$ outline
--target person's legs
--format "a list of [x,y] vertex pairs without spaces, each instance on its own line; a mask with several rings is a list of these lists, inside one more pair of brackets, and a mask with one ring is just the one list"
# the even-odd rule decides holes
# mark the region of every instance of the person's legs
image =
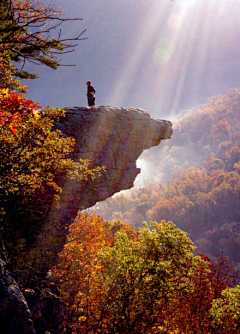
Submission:
[[91,104],[92,100],[91,102],[91,96],[88,96],[88,106],[89,106],[93,105]]
[[91,106],[95,105],[95,98],[91,96],[88,96],[88,105]]

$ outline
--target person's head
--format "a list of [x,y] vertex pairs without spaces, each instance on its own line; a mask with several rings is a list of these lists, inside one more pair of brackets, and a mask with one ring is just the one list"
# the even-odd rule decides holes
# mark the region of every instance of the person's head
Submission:
[[91,85],[91,81],[87,81],[86,85],[87,83],[87,86]]

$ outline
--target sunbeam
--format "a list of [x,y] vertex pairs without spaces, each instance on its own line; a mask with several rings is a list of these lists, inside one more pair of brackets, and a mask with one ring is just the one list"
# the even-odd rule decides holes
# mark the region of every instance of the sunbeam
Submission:
[[[127,101],[132,100],[135,106],[144,108],[156,116],[160,117],[167,114],[179,112],[178,107],[183,99],[187,100],[187,95],[192,102],[195,96],[199,96],[214,84],[212,80],[221,61],[219,54],[219,48],[224,51],[223,39],[225,41],[226,28],[236,36],[236,32],[232,30],[231,22],[227,21],[229,13],[233,10],[233,5],[224,0],[219,1],[213,0],[199,2],[195,0],[183,0],[181,1],[165,2],[153,1],[149,6],[149,12],[138,35],[138,40],[129,50],[118,76],[111,92],[106,99],[108,104],[117,105],[125,105]],[[145,89],[145,94],[138,94],[137,89],[141,90]],[[206,78],[206,71],[210,74]]]
[[134,74],[137,70],[141,62],[144,61],[144,51],[148,48],[148,44],[152,43],[152,39],[154,39],[155,35],[159,28],[159,23],[163,21],[164,16],[166,15],[169,10],[169,7],[167,7],[162,11],[157,10],[159,5],[159,1],[153,1],[149,7],[149,13],[145,21],[142,26],[142,29],[139,33],[139,38],[135,45],[131,48],[126,58],[126,63],[123,68],[119,71],[120,74],[116,81],[116,86],[113,93],[107,98],[110,103],[114,105],[117,101],[121,106],[121,101],[124,101],[124,97],[128,94],[130,89],[131,89],[131,85],[134,85]]

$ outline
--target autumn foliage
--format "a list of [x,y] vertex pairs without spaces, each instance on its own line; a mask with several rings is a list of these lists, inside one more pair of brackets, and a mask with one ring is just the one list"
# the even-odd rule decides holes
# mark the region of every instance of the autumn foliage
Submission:
[[[146,224],[136,232],[130,227],[118,221],[114,223],[104,223],[101,217],[83,215],[78,215],[76,222],[72,225],[68,241],[60,255],[60,263],[54,270],[54,274],[58,278],[61,288],[61,295],[64,302],[67,330],[73,333],[196,333],[222,333],[225,326],[212,315],[212,305],[213,301],[225,303],[224,290],[235,286],[237,274],[233,274],[231,266],[227,264],[226,258],[220,253],[212,263],[206,256],[193,256],[192,252],[194,248],[190,240],[185,233],[178,229],[170,222],[152,223],[151,230]],[[223,333],[239,333],[230,330]]]
[[[69,154],[73,151],[75,143],[73,139],[64,137],[60,131],[53,131],[54,121],[60,117],[64,117],[65,110],[48,107],[42,108],[26,97],[27,87],[22,85],[18,79],[35,79],[38,75],[25,71],[25,63],[30,62],[36,65],[44,65],[56,70],[60,65],[60,55],[73,51],[76,44],[81,38],[81,33],[76,37],[62,39],[60,25],[73,19],[66,18],[62,10],[51,3],[47,4],[37,0],[2,0],[0,4],[0,162],[0,231],[6,245],[11,263],[14,269],[21,271],[26,278],[28,272],[36,269],[36,259],[31,255],[28,259],[28,254],[32,254],[31,248],[36,240],[43,237],[41,232],[45,221],[53,207],[57,205],[61,192],[62,185],[67,178],[73,178],[78,180],[92,178],[100,169],[90,169],[88,159],[75,162],[69,158]],[[54,240],[46,239],[45,244],[50,240],[55,244]]]
[[62,17],[62,11],[51,5],[45,5],[38,1],[2,0],[0,6],[0,142],[0,230],[14,268],[18,269],[31,266],[26,257],[33,243],[39,236],[43,223],[52,207],[58,200],[61,193],[61,186],[58,181],[59,176],[63,179],[68,177],[79,179],[92,177],[99,169],[89,170],[89,160],[75,162],[67,157],[73,150],[75,144],[73,139],[63,137],[60,131],[53,131],[54,121],[60,117],[64,117],[65,111],[47,106],[44,110],[36,103],[28,99],[26,95],[27,89],[17,78],[34,78],[38,75],[27,73],[23,68],[27,61],[37,64],[42,64],[54,69],[59,66],[59,54],[73,50],[74,46],[71,41],[76,41],[80,38],[62,40],[59,33],[56,37],[50,35],[52,31],[56,32],[57,27],[67,20]]
[[[227,260],[233,261],[234,269],[239,268],[239,237],[240,225],[239,221],[240,183],[239,126],[240,95],[238,90],[232,89],[226,95],[211,98],[208,105],[198,107],[197,111],[183,116],[176,128],[177,135],[169,147],[169,163],[166,167],[167,172],[172,171],[172,181],[166,185],[161,182],[132,192],[131,196],[121,195],[98,205],[98,212],[113,222],[104,223],[100,217],[79,217],[71,231],[68,244],[60,255],[61,261],[55,272],[61,283],[62,296],[66,302],[66,326],[73,333],[172,333],[236,334],[240,333],[239,290],[237,284],[237,274]],[[196,145],[199,166],[174,169],[174,162],[178,161],[186,148],[183,144],[186,137],[188,148]],[[142,221],[163,220],[161,224],[154,223],[151,228],[145,224],[143,228],[128,235],[118,230],[114,237],[110,232],[117,217],[123,220],[122,227],[128,224],[140,226]],[[77,237],[76,230],[86,231],[83,226],[95,226],[97,219],[101,225],[101,246],[95,237],[88,238]],[[183,230],[187,230],[197,246],[195,251],[186,235],[170,222],[163,222],[171,220]],[[77,271],[69,264],[77,262],[81,258],[81,278],[75,276]],[[193,258],[192,251],[208,254]],[[95,256],[82,256],[96,248]],[[71,279],[64,280],[66,272],[70,273]],[[85,247],[85,240],[89,243],[91,238],[91,245]],[[71,239],[76,243],[71,247]],[[73,298],[68,302],[69,295]],[[87,267],[90,271],[84,272]]]
[[[98,212],[102,217],[114,221],[118,216],[123,222],[137,226],[141,226],[142,221],[152,221],[171,220],[180,228],[188,232],[199,252],[212,258],[223,250],[225,255],[233,262],[236,269],[240,268],[239,256],[240,242],[239,236],[240,230],[240,138],[239,134],[240,128],[239,114],[240,108],[240,91],[236,89],[231,89],[226,94],[210,98],[208,104],[199,107],[195,110],[187,112],[180,118],[175,126],[172,139],[165,144],[161,143],[159,155],[163,158],[160,164],[155,160],[154,167],[161,170],[165,175],[165,179],[159,182],[144,188],[134,190],[129,197],[122,195],[109,199],[104,203],[100,204]],[[152,158],[150,150],[148,160],[156,159],[157,153]]]

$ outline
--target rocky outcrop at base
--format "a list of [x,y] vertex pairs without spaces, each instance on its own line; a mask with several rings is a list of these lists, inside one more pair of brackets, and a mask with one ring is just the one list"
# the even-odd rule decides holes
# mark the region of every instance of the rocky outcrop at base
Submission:
[[20,287],[19,285],[13,277],[11,268],[7,258],[7,254],[2,240],[0,236],[0,332],[3,334],[43,334],[47,333],[54,334],[58,334],[62,333],[64,327],[63,322],[64,319],[62,302],[58,290],[53,282],[51,282],[51,278],[46,277],[46,280],[43,282],[45,286],[34,289]]
[[21,334],[23,333],[30,334],[34,334],[36,333],[33,326],[33,322],[31,319],[31,313],[27,303],[16,281],[13,279],[9,262],[8,263],[7,254],[2,240],[0,237],[0,322],[1,326],[0,327],[1,333]]

